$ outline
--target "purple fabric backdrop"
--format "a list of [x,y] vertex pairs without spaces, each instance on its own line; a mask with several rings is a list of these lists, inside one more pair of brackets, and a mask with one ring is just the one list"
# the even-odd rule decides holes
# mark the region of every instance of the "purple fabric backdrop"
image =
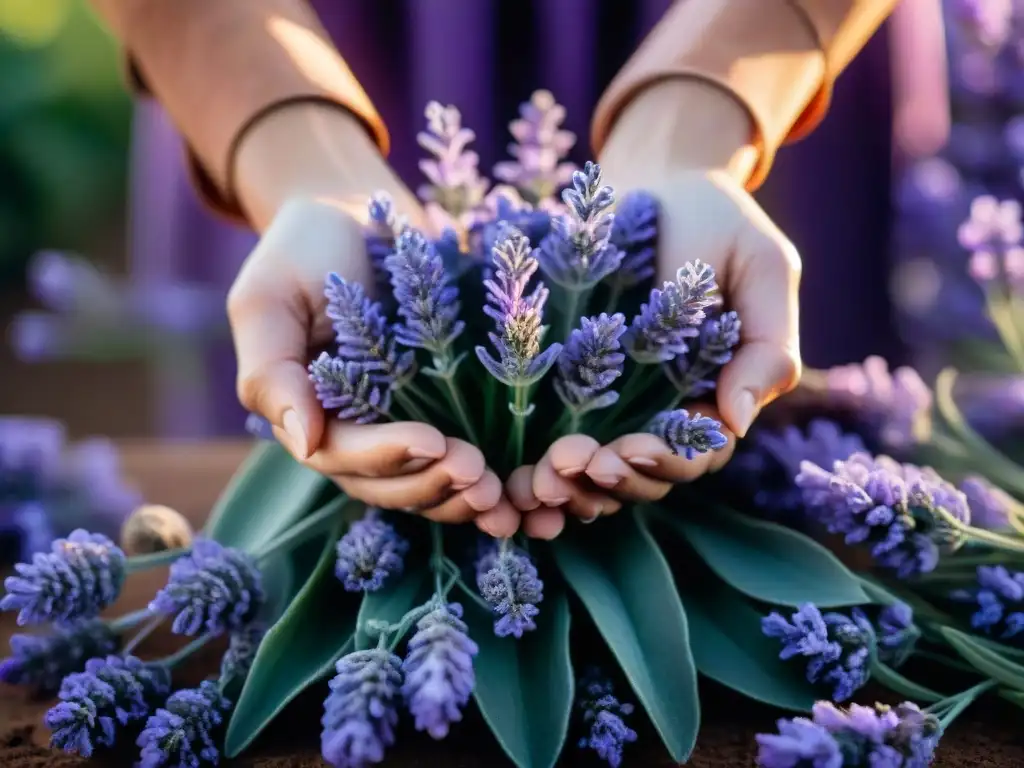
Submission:
[[[428,99],[457,105],[477,135],[482,168],[489,168],[505,150],[507,122],[535,87],[549,88],[568,109],[567,127],[585,139],[592,107],[604,86],[667,7],[671,0],[643,0],[630,4],[609,0],[538,0],[500,3],[475,0],[363,0],[318,4],[321,17],[393,132],[392,162],[406,181],[416,183],[419,152],[414,140]],[[871,352],[889,353],[891,335],[884,276],[889,174],[889,104],[885,45],[881,34],[841,79],[832,112],[816,135],[783,153],[760,198],[801,249],[805,260],[803,343],[806,358],[817,366],[859,358]],[[195,279],[226,290],[236,270],[255,240],[252,234],[212,220],[195,202],[181,163],[180,142],[158,107],[144,104],[137,111],[131,236],[132,276],[143,284]],[[231,349],[210,350],[208,377],[194,390],[160,392],[159,429],[167,437],[240,433],[245,416],[235,401]],[[571,158],[579,162],[587,158],[586,142],[582,140]]]

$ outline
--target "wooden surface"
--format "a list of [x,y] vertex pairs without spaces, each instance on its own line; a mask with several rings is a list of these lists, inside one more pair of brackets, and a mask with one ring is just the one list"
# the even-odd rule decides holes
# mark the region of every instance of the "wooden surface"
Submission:
[[[172,506],[199,524],[230,476],[249,450],[246,444],[164,444],[133,442],[123,444],[126,472],[139,483],[148,501]],[[746,702],[727,692],[709,687],[704,693],[705,706],[703,735],[690,765],[700,768],[734,768],[753,765],[753,734],[770,728],[776,714]],[[965,718],[944,740],[937,765],[952,768],[1024,767],[1024,712],[1001,710],[995,713],[976,712]],[[231,765],[267,768],[302,768],[322,765],[318,752],[320,706],[325,691],[318,687],[293,705],[244,758]],[[39,722],[47,703],[28,701],[21,691],[0,686],[0,768],[65,768],[86,763],[51,751],[45,747],[48,734]],[[414,733],[404,733],[384,765],[399,768],[481,768],[507,764],[474,713],[467,713],[467,719],[445,743],[435,744]],[[641,742],[627,751],[626,767],[657,768],[670,765],[651,733],[641,730]],[[143,606],[162,582],[162,572],[130,579],[118,611]],[[216,664],[215,649],[184,670],[181,683],[190,685]],[[142,655],[163,655],[177,646],[174,638],[158,634],[142,648]],[[122,768],[131,765],[133,753],[130,749],[91,763]],[[11,614],[1,614],[0,625],[3,645],[15,628]],[[571,744],[564,765],[583,765]]]

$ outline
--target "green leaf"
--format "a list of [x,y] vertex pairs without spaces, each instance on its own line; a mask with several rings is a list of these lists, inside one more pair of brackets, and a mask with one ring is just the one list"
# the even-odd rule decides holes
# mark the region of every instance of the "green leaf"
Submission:
[[365,594],[358,614],[355,644],[356,650],[364,650],[376,644],[376,639],[365,632],[366,621],[379,620],[393,624],[399,622],[408,611],[422,602],[420,598],[429,572],[424,567],[408,568],[396,579],[390,580],[381,590]]
[[330,480],[298,463],[281,447],[275,443],[266,442],[257,447],[232,479],[214,507],[205,529],[206,535],[227,546],[232,546],[252,552],[266,545],[311,511],[320,506],[332,487]]
[[720,578],[742,594],[766,603],[797,607],[805,603],[812,603],[822,608],[856,605],[870,602],[855,575],[827,549],[809,537],[785,527],[740,514],[716,504],[708,503],[700,512],[707,522],[664,515],[662,519],[681,533],[704,561]]
[[1024,690],[1024,667],[1006,658],[988,644],[981,642],[973,636],[950,627],[941,627],[940,632],[954,650],[980,673],[1017,690]]
[[735,591],[720,583],[679,584],[689,624],[690,644],[697,669],[702,674],[750,698],[787,710],[809,711],[819,696],[798,665],[788,664],[779,659],[779,643],[763,634],[760,627],[762,615]]
[[335,546],[341,522],[328,538],[315,569],[279,621],[271,628],[262,642],[238,700],[232,712],[225,739],[225,755],[232,758],[240,754],[279,713],[304,689],[331,673],[335,663],[352,643],[360,600],[359,596],[346,592],[334,574]]
[[921,704],[929,704],[944,700],[946,696],[911,680],[895,669],[881,662],[875,661],[871,667],[871,679],[890,690]]
[[571,716],[575,682],[570,657],[570,613],[566,594],[548,583],[535,631],[527,633],[520,639],[495,636],[493,615],[473,601],[467,601],[464,616],[470,635],[480,648],[475,662],[476,682],[474,697],[483,716],[504,751],[517,768],[553,768],[564,746]]
[[691,652],[687,619],[668,564],[637,513],[625,513],[602,524],[610,527],[607,535],[576,530],[576,535],[559,538],[551,545],[555,560],[567,582],[580,598],[631,684],[674,760],[685,763],[693,749],[700,723],[700,710],[697,687],[697,672]]

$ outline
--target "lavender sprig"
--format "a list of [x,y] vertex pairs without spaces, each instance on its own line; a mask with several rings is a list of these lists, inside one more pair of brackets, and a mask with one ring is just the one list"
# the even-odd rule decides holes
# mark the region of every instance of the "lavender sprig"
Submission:
[[536,567],[528,555],[507,540],[486,545],[476,563],[477,586],[481,595],[498,617],[494,625],[495,634],[500,637],[513,636],[520,639],[525,632],[537,629],[534,620],[539,613],[538,605],[543,599],[543,582],[539,578]]
[[622,763],[624,748],[626,744],[637,741],[637,733],[627,725],[626,719],[633,714],[634,708],[632,704],[620,702],[615,695],[611,682],[600,678],[592,671],[587,677],[580,681],[577,702],[583,723],[588,732],[578,743],[579,748],[593,750],[597,757],[605,762],[612,768],[619,768]]
[[388,381],[362,363],[344,360],[324,352],[308,366],[310,380],[313,384],[316,395],[326,410],[337,410],[339,419],[359,424],[368,424],[389,416],[392,389]]
[[715,390],[718,371],[731,361],[734,349],[739,345],[741,325],[738,313],[732,311],[708,318],[700,328],[698,345],[688,354],[679,356],[665,367],[666,376],[676,388],[678,392],[671,408],[684,400],[697,399]]
[[550,91],[538,90],[532,94],[530,100],[520,105],[520,117],[512,122],[509,127],[515,141],[508,146],[509,154],[516,160],[496,163],[493,175],[498,179],[513,185],[535,203],[541,203],[552,197],[558,189],[569,181],[575,168],[573,164],[564,160],[576,141],[575,133],[560,128],[565,118],[565,108],[556,102]]
[[393,250],[397,239],[407,225],[406,219],[397,214],[392,198],[385,192],[379,191],[372,196],[368,205],[369,226],[365,237],[367,252],[373,271],[375,283],[381,296],[386,296],[389,285],[389,275],[385,265],[386,258]]
[[214,735],[223,722],[232,704],[221,692],[214,681],[203,681],[198,688],[177,691],[148,719],[136,743],[142,749],[136,768],[183,768],[218,764],[220,755]]
[[0,661],[0,682],[12,685],[29,687],[38,695],[52,694],[58,690],[64,677],[82,670],[88,659],[112,654],[118,646],[118,638],[107,624],[98,620],[90,620],[72,627],[59,628],[51,634],[41,635],[15,634],[10,638],[11,656]]
[[352,523],[348,531],[337,543],[337,557],[335,573],[348,592],[373,592],[382,588],[387,581],[403,571],[404,557],[409,548],[409,543],[397,534],[392,526],[380,518],[379,510],[369,509],[363,518]]
[[649,424],[646,431],[663,439],[675,455],[681,455],[690,460],[699,454],[720,450],[726,446],[728,441],[725,435],[721,431],[722,423],[695,412],[692,417],[686,409],[677,409],[670,411],[664,411],[656,415]]
[[219,677],[222,684],[243,680],[248,675],[268,627],[260,621],[254,621],[240,629],[231,633],[228,647],[222,658]]
[[568,430],[568,434],[577,433],[580,419],[585,413],[613,405],[618,399],[618,393],[609,389],[615,381],[622,374],[625,356],[621,351],[620,337],[625,333],[625,317],[621,314],[610,315],[602,314],[593,318],[581,317],[581,327],[572,331],[558,359],[557,376],[554,383],[555,391],[566,406],[571,416],[571,423]]
[[609,310],[617,308],[619,298],[623,292],[640,285],[654,277],[655,271],[654,264],[657,242],[657,225],[659,213],[659,202],[647,192],[638,191],[626,194],[616,207],[608,243],[624,253],[620,267],[609,278],[610,294],[608,304]]
[[475,139],[475,132],[462,126],[461,112],[456,108],[433,101],[426,106],[427,130],[417,133],[417,143],[433,157],[420,160],[419,167],[430,183],[419,188],[418,194],[426,203],[426,212],[438,232],[448,226],[461,233],[468,230],[474,210],[482,203],[489,184],[488,180],[480,175],[478,168],[479,156],[467,148]]
[[1024,572],[1011,571],[1003,565],[993,566],[979,566],[977,570],[977,582],[975,587],[955,591],[950,595],[953,600],[974,605],[976,609],[970,620],[972,628],[1008,640],[1016,640],[1024,630]]

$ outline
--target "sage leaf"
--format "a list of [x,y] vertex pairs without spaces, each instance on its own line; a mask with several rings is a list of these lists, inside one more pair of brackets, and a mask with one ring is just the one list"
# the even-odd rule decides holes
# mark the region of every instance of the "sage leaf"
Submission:
[[969,663],[980,673],[1016,690],[1024,690],[1024,666],[1012,661],[1001,654],[990,645],[979,641],[973,636],[951,627],[943,627],[939,629],[944,638],[960,657]]
[[609,529],[607,534],[596,535],[577,530],[552,542],[552,550],[556,563],[572,590],[578,595],[619,664],[674,760],[685,763],[693,749],[700,723],[700,710],[697,687],[697,672],[691,651],[687,618],[674,584],[672,572],[646,526],[637,514],[625,513],[601,524]]
[[464,617],[471,637],[480,648],[474,665],[476,678],[474,697],[483,717],[505,753],[517,768],[553,768],[564,746],[571,718],[575,683],[570,657],[570,613],[566,594],[548,582],[536,629],[519,639],[495,636],[493,629],[494,616],[473,601],[466,601]]

